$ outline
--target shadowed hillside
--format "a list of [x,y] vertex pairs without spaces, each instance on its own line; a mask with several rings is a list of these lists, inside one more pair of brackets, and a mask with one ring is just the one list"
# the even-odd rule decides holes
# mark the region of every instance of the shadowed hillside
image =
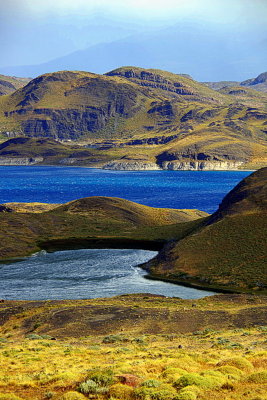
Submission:
[[254,173],[239,183],[223,200],[217,212],[207,219],[203,226],[196,232],[175,243],[169,243],[157,257],[144,266],[155,277],[164,278],[185,284],[217,288],[230,288],[234,290],[249,290],[266,292],[267,284],[267,273],[266,269],[267,255],[266,243],[267,231],[267,208],[266,204],[267,192],[267,167]]
[[[182,237],[197,226],[208,214],[198,210],[185,210],[159,209],[146,206],[122,199],[105,197],[91,197],[73,201],[65,204],[52,206],[43,204],[14,204],[10,203],[0,208],[0,239],[1,243],[0,258],[4,259],[12,257],[26,256],[42,249],[53,251],[59,249],[101,247],[159,249],[167,240]],[[47,212],[39,211],[52,210]]]

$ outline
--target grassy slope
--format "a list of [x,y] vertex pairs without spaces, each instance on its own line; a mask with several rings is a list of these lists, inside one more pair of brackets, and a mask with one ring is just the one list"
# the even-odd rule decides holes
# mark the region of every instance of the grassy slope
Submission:
[[[39,400],[49,398],[56,400],[116,399],[121,400],[242,400],[266,400],[266,329],[263,325],[266,308],[266,298],[254,296],[224,295],[210,297],[195,301],[147,295],[126,295],[108,299],[31,302],[6,301],[0,305],[1,322],[0,333],[0,398],[6,400]],[[84,385],[88,378],[92,381]]]
[[[109,161],[112,159],[112,155],[93,149],[86,149],[74,144],[64,144],[52,139],[42,138],[13,138],[0,144],[0,157],[7,157],[16,160],[16,157],[26,157],[33,158],[38,156],[44,158],[43,164],[49,165],[60,164],[65,165],[64,160],[68,161],[69,165],[84,165],[97,166]],[[71,164],[73,160],[75,164]]]
[[48,212],[40,213],[22,212],[0,213],[1,226],[0,231],[1,246],[0,255],[1,259],[28,255],[43,248],[54,250],[58,248],[96,247],[103,246],[102,242],[121,247],[127,243],[132,243],[132,246],[157,248],[161,247],[164,242],[172,238],[178,238],[184,235],[203,219],[207,214],[197,210],[183,210],[157,209],[141,205],[122,199],[98,197],[77,200],[60,206]]
[[12,93],[18,89],[26,85],[30,80],[29,78],[21,78],[3,75],[0,74],[0,95],[4,95]]
[[267,282],[266,266],[267,258],[266,250],[267,224],[267,210],[266,206],[267,190],[267,167],[253,174],[244,180],[225,197],[218,211],[208,219],[208,223],[196,233],[189,235],[177,243],[167,246],[159,256],[147,265],[152,275],[180,282],[215,288],[226,288],[234,290],[249,290],[266,292]]
[[[212,159],[215,155],[219,160],[224,159],[225,153],[231,159],[241,159],[249,162],[245,167],[264,165],[266,161],[266,141],[265,126],[267,119],[266,107],[267,95],[246,87],[236,88],[236,94],[229,94],[232,88],[223,89],[221,94],[191,79],[164,71],[156,70],[145,70],[140,68],[124,67],[111,72],[105,76],[81,72],[64,71],[52,74],[46,74],[32,81],[24,88],[9,96],[1,96],[0,101],[0,130],[20,132],[22,124],[29,120],[51,121],[53,128],[50,135],[57,137],[56,127],[62,123],[72,128],[68,135],[83,142],[116,139],[120,143],[126,143],[131,139],[141,138],[166,137],[176,134],[178,138],[166,144],[118,147],[105,150],[95,150],[102,164],[111,159],[119,159],[126,156],[130,158],[134,154],[141,159],[155,161],[159,155],[173,149],[177,152],[187,154],[194,159],[192,145],[202,143],[195,151],[206,154]],[[84,127],[77,127],[75,117],[66,116],[58,117],[58,112],[69,110],[70,115],[73,111],[82,112],[91,108],[92,111],[104,116],[99,118],[99,127],[90,131]],[[88,165],[94,163],[85,157],[82,163]],[[187,94],[174,93],[173,89],[184,90]],[[133,71],[134,77],[126,77],[128,71]],[[149,77],[140,79],[141,73],[145,73]],[[7,117],[3,113],[15,111]],[[40,135],[47,135],[40,127]],[[52,110],[53,117],[45,110]],[[153,78],[157,81],[152,88]],[[114,110],[109,112],[111,103]],[[238,93],[239,89],[246,93]],[[125,104],[124,111],[120,107]]]

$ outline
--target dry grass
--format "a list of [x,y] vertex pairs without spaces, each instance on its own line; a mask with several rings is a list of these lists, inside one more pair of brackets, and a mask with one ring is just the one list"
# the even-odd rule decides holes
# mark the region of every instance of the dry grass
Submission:
[[[239,329],[225,329],[219,330],[209,329],[182,334],[178,332],[170,334],[137,334],[130,328],[121,332],[104,336],[100,333],[83,337],[67,338],[54,341],[46,335],[31,334],[25,337],[20,335],[18,329],[21,320],[14,318],[2,329],[0,341],[0,400],[17,400],[14,396],[26,400],[41,400],[50,398],[56,400],[104,399],[131,400],[191,400],[240,399],[261,400],[266,399],[267,327],[251,327]],[[123,297],[117,299],[106,299],[107,303],[122,301]],[[178,306],[173,303],[169,300],[170,308]],[[201,302],[208,307],[208,299]],[[158,307],[160,300],[156,300],[154,307]],[[224,303],[228,307],[233,307],[233,303]],[[95,303],[104,301],[96,298]],[[139,304],[140,311],[144,303]],[[149,306],[153,307],[153,299]],[[27,312],[23,314],[27,318]]]

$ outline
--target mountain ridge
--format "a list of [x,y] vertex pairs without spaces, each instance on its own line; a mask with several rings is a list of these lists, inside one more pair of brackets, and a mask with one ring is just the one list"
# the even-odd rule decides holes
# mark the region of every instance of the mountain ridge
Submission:
[[[88,146],[95,155],[99,154],[99,166],[104,168],[125,169],[138,168],[135,163],[136,159],[148,168],[180,169],[251,168],[264,166],[267,160],[266,148],[267,94],[243,87],[226,88],[215,91],[187,76],[175,74],[166,71],[136,67],[122,67],[102,75],[81,71],[61,71],[54,73],[48,73],[34,79],[22,88],[7,96],[0,96],[0,136],[2,140],[19,136],[39,137],[78,144],[85,155],[83,160],[76,163],[91,166],[88,158]],[[75,165],[74,156],[59,162]],[[18,146],[17,153],[26,152]]]

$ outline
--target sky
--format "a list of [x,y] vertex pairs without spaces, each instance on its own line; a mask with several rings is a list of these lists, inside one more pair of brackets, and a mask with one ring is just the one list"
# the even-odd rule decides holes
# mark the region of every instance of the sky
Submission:
[[[144,37],[174,26],[181,26],[189,24],[192,30],[197,27],[203,31],[211,29],[219,34],[230,47],[237,36],[253,38],[258,51],[266,52],[267,42],[267,0],[96,0],[0,0],[0,73],[3,66],[7,72],[9,66],[17,66],[41,64],[76,51],[104,43],[111,43],[121,40]],[[255,73],[259,73],[266,69],[256,71],[262,64],[255,62]],[[150,67],[161,68],[158,61]],[[259,57],[255,52],[251,57]],[[188,50],[190,56],[190,44]]]

